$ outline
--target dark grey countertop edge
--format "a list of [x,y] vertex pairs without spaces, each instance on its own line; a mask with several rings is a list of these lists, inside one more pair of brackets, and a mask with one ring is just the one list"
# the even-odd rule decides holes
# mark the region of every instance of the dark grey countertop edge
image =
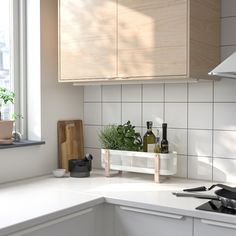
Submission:
[[0,149],[3,149],[16,148],[30,146],[40,145],[44,145],[45,143],[45,141],[40,141],[26,140],[22,140],[19,142],[14,142],[11,144],[0,144]]

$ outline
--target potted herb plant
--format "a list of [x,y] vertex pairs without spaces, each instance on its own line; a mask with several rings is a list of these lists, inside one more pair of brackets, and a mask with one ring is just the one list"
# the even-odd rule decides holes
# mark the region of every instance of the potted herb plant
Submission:
[[99,137],[100,142],[103,149],[119,150],[132,151],[141,151],[142,149],[142,140],[141,135],[137,132],[135,130],[135,126],[132,125],[130,121],[128,121],[128,122],[122,125],[117,125],[119,126],[113,125],[107,126],[100,132]]
[[15,93],[5,88],[1,87],[0,88],[0,144],[11,144],[13,140],[12,140],[13,122],[15,121],[11,120],[2,120],[2,109],[4,104],[10,103],[14,104],[15,94]]

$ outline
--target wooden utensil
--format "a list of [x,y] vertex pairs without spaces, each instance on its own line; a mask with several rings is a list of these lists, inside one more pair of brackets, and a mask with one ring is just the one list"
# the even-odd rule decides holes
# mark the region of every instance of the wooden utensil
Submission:
[[65,170],[68,171],[68,161],[72,159],[83,159],[84,154],[83,145],[83,129],[82,120],[61,120],[63,121],[58,121],[58,148],[59,164],[59,168],[67,169]]

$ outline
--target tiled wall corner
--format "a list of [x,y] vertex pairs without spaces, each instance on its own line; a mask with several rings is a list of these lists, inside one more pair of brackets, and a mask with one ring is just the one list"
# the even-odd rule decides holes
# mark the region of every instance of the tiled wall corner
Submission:
[[[186,178],[190,178],[217,181],[236,182],[236,80],[227,79],[223,79],[215,82],[210,81],[194,83],[170,84],[121,85],[97,86],[86,86],[84,89],[84,121],[85,143],[85,152],[89,152],[93,154],[95,158],[92,165],[97,168],[101,168],[100,155],[100,149],[97,134],[104,125],[123,123],[130,119],[137,127],[137,131],[142,135],[145,133],[147,120],[152,120],[155,134],[157,128],[160,129],[163,122],[168,122],[168,138],[170,145],[170,149],[178,151],[178,171],[176,176]],[[222,26],[221,35],[221,59],[224,59],[236,50],[236,0],[222,0],[222,13],[221,22]]]

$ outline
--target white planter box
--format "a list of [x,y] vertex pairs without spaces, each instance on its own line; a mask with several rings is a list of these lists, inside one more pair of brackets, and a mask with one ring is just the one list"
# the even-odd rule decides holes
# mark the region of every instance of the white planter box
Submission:
[[113,170],[134,172],[151,174],[166,175],[172,175],[176,174],[177,170],[177,153],[175,152],[166,154],[158,153],[159,154],[154,153],[140,152],[127,151],[113,150],[101,149],[101,159],[102,167],[106,169],[106,171]]

